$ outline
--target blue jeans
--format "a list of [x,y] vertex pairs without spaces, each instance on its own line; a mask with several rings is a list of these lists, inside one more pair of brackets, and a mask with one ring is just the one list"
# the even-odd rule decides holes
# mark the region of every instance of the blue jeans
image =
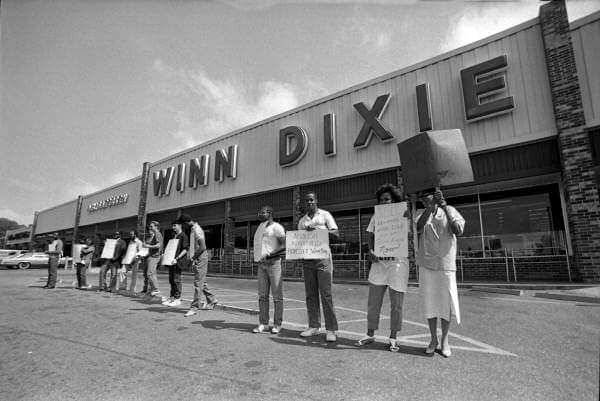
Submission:
[[380,314],[384,296],[387,288],[389,291],[389,295],[391,307],[390,316],[390,329],[393,331],[400,331],[402,323],[402,309],[404,294],[405,293],[396,291],[386,285],[379,285],[369,284],[368,303],[368,313],[367,317],[368,323],[368,329],[377,330],[380,319]]
[[148,287],[148,291],[158,290],[157,269],[158,264],[160,260],[160,256],[152,257],[154,256],[150,256],[146,258],[147,267]]
[[332,277],[332,262],[328,259],[323,259],[319,260],[303,260],[303,269],[306,297],[307,310],[309,323],[310,328],[321,328],[319,298],[322,305],[325,322],[326,330],[334,331],[338,330],[338,325],[333,302],[331,289]]
[[194,280],[193,284],[194,288],[194,297],[191,305],[191,309],[198,309],[200,306],[201,293],[203,293],[208,303],[216,302],[215,295],[211,293],[206,283],[206,279],[208,264],[208,252],[203,252],[199,258],[192,261],[192,269],[194,273]]
[[281,270],[281,259],[277,258],[259,263],[258,268],[258,284],[259,306],[259,324],[268,325],[269,319],[269,289],[273,298],[274,306],[274,326],[281,326],[283,315],[283,294]]
[[57,272],[58,268],[59,256],[56,254],[51,254],[50,256],[49,254],[48,273],[48,278],[47,283],[46,285],[50,287],[55,287],[57,279]]

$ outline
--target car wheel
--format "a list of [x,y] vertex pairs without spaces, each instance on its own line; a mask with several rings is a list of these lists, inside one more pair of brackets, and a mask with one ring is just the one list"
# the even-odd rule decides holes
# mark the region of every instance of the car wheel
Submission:
[[21,262],[17,265],[19,269],[27,269],[32,265],[28,262]]

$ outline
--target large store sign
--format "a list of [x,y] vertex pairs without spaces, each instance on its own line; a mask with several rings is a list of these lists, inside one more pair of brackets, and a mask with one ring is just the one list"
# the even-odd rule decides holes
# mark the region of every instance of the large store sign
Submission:
[[126,204],[130,195],[126,193],[124,194],[117,195],[107,198],[107,199],[90,204],[87,207],[88,212],[91,213],[108,208],[112,207]]
[[[465,115],[465,121],[470,122],[509,112],[514,108],[513,96],[503,97],[507,89],[505,75],[508,64],[506,54],[460,71]],[[186,187],[195,188],[208,185],[210,158],[210,154],[205,154],[200,157],[191,159],[188,165],[183,163],[153,172],[153,188],[155,196],[160,197],[170,195],[174,180],[176,191],[183,192]],[[354,149],[368,148],[373,136],[385,143],[395,139],[391,132],[383,125],[381,119],[390,101],[391,93],[379,95],[370,108],[362,102],[352,105],[363,120],[363,124],[353,144]],[[304,128],[297,126],[288,126],[279,131],[279,166],[284,167],[294,166],[303,159],[309,147],[309,136]],[[216,151],[214,163],[214,181],[223,182],[225,177],[235,179],[237,175],[237,145],[231,145],[227,150],[221,149]],[[420,132],[434,130],[428,82],[416,86],[416,102]],[[336,155],[336,118],[334,113],[323,115],[323,128],[324,156],[331,157]]]

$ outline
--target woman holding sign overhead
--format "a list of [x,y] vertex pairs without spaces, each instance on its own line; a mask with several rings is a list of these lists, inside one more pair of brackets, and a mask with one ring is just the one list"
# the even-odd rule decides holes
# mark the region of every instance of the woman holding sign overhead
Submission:
[[448,357],[452,354],[448,341],[448,334],[452,314],[460,325],[460,313],[456,280],[456,261],[457,243],[456,236],[463,233],[465,221],[458,211],[446,203],[441,190],[437,189],[429,189],[417,194],[419,198],[426,208],[417,218],[418,245],[417,256],[417,263],[419,267],[419,285],[423,303],[424,313],[429,325],[432,340],[424,352],[432,356],[438,347],[437,328],[437,318],[441,319],[442,332],[441,343],[441,356]]
[[[368,278],[369,284],[367,326],[367,335],[357,342],[358,347],[375,341],[374,332],[378,329],[382,304],[386,290],[388,289],[391,307],[390,321],[389,350],[396,353],[399,349],[397,342],[397,333],[401,330],[403,299],[408,285],[409,269],[408,258],[400,256],[399,250],[388,252],[393,246],[382,245],[388,249],[375,249],[375,235],[380,236],[383,228],[390,228],[390,222],[393,226],[394,220],[405,219],[406,204],[398,204],[398,208],[380,207],[376,205],[375,214],[371,219],[366,231],[372,234],[369,237],[369,252],[368,257],[372,264]],[[376,196],[379,205],[388,205],[399,202],[403,199],[400,191],[393,184],[386,184],[377,189]],[[404,225],[404,232],[398,233],[407,237],[408,225]],[[403,226],[399,225],[395,227],[402,230]],[[401,243],[391,245],[399,247]]]

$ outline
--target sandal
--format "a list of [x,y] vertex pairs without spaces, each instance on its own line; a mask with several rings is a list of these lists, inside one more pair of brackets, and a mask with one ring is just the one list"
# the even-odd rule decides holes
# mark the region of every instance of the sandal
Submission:
[[399,351],[399,347],[397,343],[397,339],[393,339],[391,338],[389,339],[390,345],[389,350],[392,352],[397,352]]
[[368,336],[368,335],[364,337],[357,341],[356,345],[359,346],[363,346],[367,344],[373,343],[375,341],[374,336]]

